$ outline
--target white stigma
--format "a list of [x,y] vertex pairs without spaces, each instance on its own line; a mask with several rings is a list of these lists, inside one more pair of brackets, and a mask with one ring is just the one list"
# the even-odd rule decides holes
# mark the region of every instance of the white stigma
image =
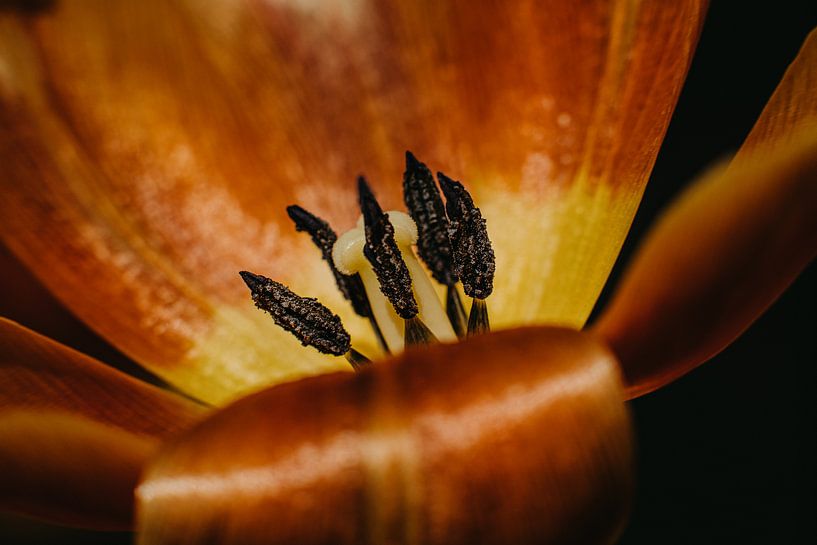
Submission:
[[[339,271],[345,274],[360,274],[375,319],[390,350],[395,353],[403,351],[404,345],[404,320],[397,315],[388,299],[382,294],[377,278],[371,265],[364,255],[365,235],[362,215],[356,226],[339,237],[333,246],[333,260]],[[394,228],[396,242],[408,269],[412,282],[413,293],[418,305],[419,317],[441,342],[455,342],[457,338],[430,280],[414,254],[411,246],[417,242],[417,227],[411,217],[401,211],[387,211],[387,215]]]

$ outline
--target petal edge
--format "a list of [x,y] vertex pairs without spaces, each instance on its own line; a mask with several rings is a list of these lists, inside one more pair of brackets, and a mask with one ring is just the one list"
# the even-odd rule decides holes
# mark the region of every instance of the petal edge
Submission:
[[630,397],[640,396],[673,381],[721,351],[740,335],[779,295],[817,254],[817,130],[808,130],[768,153],[758,150],[727,167],[722,166],[704,176],[673,205],[648,236],[593,330],[608,342],[621,361]]

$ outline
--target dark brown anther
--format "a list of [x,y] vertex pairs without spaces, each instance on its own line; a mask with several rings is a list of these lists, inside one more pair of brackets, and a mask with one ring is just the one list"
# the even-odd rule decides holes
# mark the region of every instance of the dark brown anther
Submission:
[[439,282],[447,286],[453,286],[457,281],[457,277],[453,270],[453,251],[449,235],[449,224],[444,205],[432,173],[426,165],[417,160],[411,152],[406,151],[406,168],[403,179],[403,189],[404,201],[410,215],[418,227],[417,247],[420,258],[425,262],[434,278]]
[[253,301],[258,308],[267,312],[271,315],[275,323],[298,338],[304,346],[313,346],[322,353],[341,356],[349,352],[351,345],[350,336],[343,326],[339,317],[315,299],[300,297],[285,286],[266,277],[242,270],[240,275],[251,291]]
[[449,178],[439,171],[438,179],[446,200],[446,208],[451,225],[450,236],[454,252],[454,264],[455,272],[462,282],[464,291],[468,296],[483,300],[492,293],[495,268],[495,256],[487,232],[486,223],[479,210],[475,205],[470,195],[461,183]]
[[360,205],[364,220],[366,243],[364,247],[364,254],[372,266],[379,283],[382,292],[390,302],[399,316],[407,320],[418,315],[418,307],[412,291],[412,281],[407,267],[403,259],[394,237],[394,228],[376,200],[365,179],[361,176],[358,180],[358,186]]

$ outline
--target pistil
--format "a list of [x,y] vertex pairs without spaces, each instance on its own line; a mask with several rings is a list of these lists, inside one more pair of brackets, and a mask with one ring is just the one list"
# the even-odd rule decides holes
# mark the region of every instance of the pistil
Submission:
[[[395,231],[388,214],[384,213],[364,178],[360,177],[358,181],[359,200],[364,224],[365,244],[363,248],[364,255],[371,265],[383,293],[388,298],[397,314],[405,320],[404,329],[404,340],[406,345],[419,344],[427,344],[438,340],[418,316],[419,308],[414,296],[412,276],[395,239]],[[426,278],[421,270],[414,278]],[[413,255],[409,247],[407,255]]]
[[[339,270],[345,274],[359,273],[361,277],[375,317],[391,350],[395,352],[403,351],[405,343],[405,323],[382,292],[376,275],[371,264],[364,255],[364,247],[366,243],[363,221],[361,217],[356,227],[339,236],[333,251],[334,260]],[[387,215],[394,230],[394,238],[411,279],[411,288],[419,309],[418,315],[422,322],[438,340],[446,342],[455,341],[457,338],[441,305],[434,287],[410,247],[417,241],[417,227],[407,214],[397,211],[388,211]]]
[[365,236],[364,255],[371,264],[384,295],[388,298],[398,315],[405,320],[412,319],[418,314],[419,310],[411,288],[412,282],[408,269],[403,259],[394,237],[394,228],[389,219],[388,214],[384,213],[364,178],[360,176],[358,183],[360,206],[363,215]]

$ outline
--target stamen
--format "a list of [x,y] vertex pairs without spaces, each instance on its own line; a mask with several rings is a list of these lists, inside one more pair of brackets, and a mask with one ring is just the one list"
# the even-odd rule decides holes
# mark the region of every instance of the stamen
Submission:
[[443,285],[452,286],[458,281],[453,271],[453,252],[449,234],[449,223],[443,202],[432,174],[425,164],[419,162],[411,152],[406,151],[406,169],[403,179],[403,188],[404,200],[410,215],[416,224],[418,231],[417,249],[419,257],[425,262],[434,278]]
[[314,244],[321,251],[323,260],[327,262],[335,278],[336,284],[344,297],[350,302],[356,314],[369,320],[382,348],[388,352],[388,347],[374,317],[359,274],[345,275],[337,269],[332,254],[332,249],[337,239],[337,235],[327,222],[297,205],[289,205],[287,209],[287,213],[294,223],[297,231],[306,232],[310,235]]
[[366,243],[364,247],[364,255],[370,262],[380,284],[380,289],[389,300],[399,316],[406,320],[413,318],[418,314],[419,310],[411,288],[411,278],[407,267],[401,255],[394,237],[394,228],[376,200],[365,179],[361,176],[358,180],[360,205],[364,220]]
[[276,324],[292,334],[305,346],[311,346],[323,353],[342,357],[351,351],[351,338],[343,326],[339,317],[315,299],[300,297],[285,286],[266,277],[246,271],[240,271],[240,275],[250,290],[255,304],[258,308],[269,313]]
[[454,250],[454,269],[462,282],[465,293],[473,299],[468,322],[468,335],[490,331],[487,307],[484,301],[492,292],[495,269],[495,256],[487,233],[486,222],[470,195],[461,183],[450,178],[438,171],[438,179],[446,199],[446,208],[451,224],[450,236]]
[[454,287],[458,279],[454,272],[453,251],[449,233],[450,227],[443,202],[431,171],[409,151],[406,151],[406,169],[403,179],[403,187],[404,201],[411,216],[417,226],[418,232],[417,248],[419,257],[425,262],[434,278],[447,287],[446,304],[446,312],[452,326],[458,337],[463,338],[465,331],[465,312],[458,293]]
[[492,293],[495,268],[495,256],[487,233],[486,222],[483,218],[480,211],[474,204],[470,195],[461,183],[451,179],[439,171],[438,179],[446,199],[446,208],[451,224],[450,235],[454,252],[454,262],[455,272],[462,282],[466,295],[479,299],[486,299]]
[[[444,204],[430,169],[407,150],[403,181],[404,199],[411,217],[401,212],[384,213],[363,176],[358,177],[359,202],[362,214],[357,226],[339,237],[327,222],[297,205],[286,207],[297,231],[307,232],[329,266],[342,293],[358,315],[369,319],[384,349],[398,351],[408,346],[451,340],[490,331],[486,299],[492,293],[495,268],[495,256],[487,233],[486,222],[464,185],[438,171],[437,178],[445,198]],[[239,273],[250,289],[256,306],[269,313],[277,324],[307,345],[327,354],[345,356],[356,371],[370,364],[370,360],[351,347],[351,338],[338,317],[315,299],[300,297],[285,286],[261,275],[243,271]],[[434,279],[446,287],[446,302],[444,311],[436,291],[411,249],[414,244]],[[464,292],[473,299],[466,326],[465,310],[457,288],[457,281],[462,281]]]

